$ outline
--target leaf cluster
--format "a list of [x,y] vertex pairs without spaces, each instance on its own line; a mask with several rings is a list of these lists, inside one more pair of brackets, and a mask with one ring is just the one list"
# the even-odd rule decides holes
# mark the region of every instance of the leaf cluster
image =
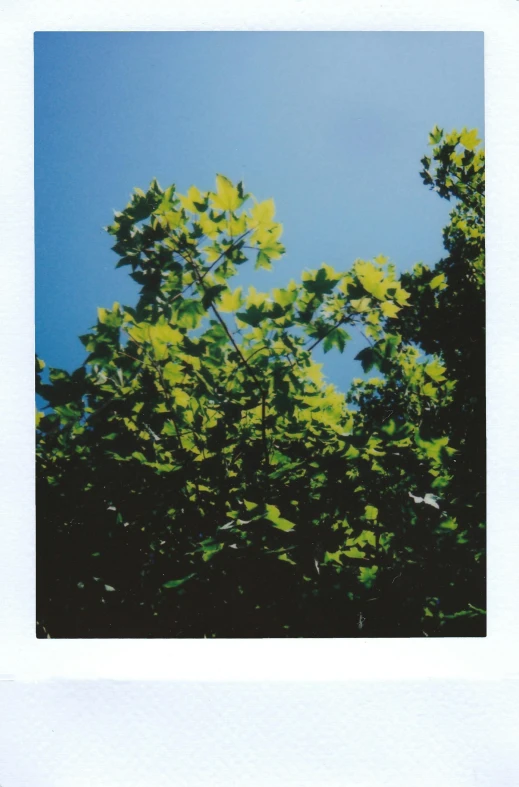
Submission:
[[[46,383],[43,362],[37,360],[37,392],[48,404],[37,416],[38,545],[38,620],[48,636],[422,636],[481,628],[484,599],[482,463],[474,458],[483,452],[482,416],[484,307],[483,156],[474,132],[444,134],[438,128],[431,133],[432,155],[423,159],[423,181],[456,203],[444,235],[448,257],[431,270],[422,265],[401,276],[386,257],[357,261],[342,273],[325,264],[268,293],[230,285],[241,264],[268,269],[285,254],[273,200],[257,201],[221,174],[213,191],[162,189],[155,179],[146,192],[138,189],[108,228],[119,263],[141,287],[137,305],[99,308],[97,323],[81,339],[88,355],[75,373],[50,368]],[[379,376],[354,381],[346,394],[328,383],[313,355],[316,348],[343,353],[354,331],[363,334],[367,345],[357,356],[365,372]]]

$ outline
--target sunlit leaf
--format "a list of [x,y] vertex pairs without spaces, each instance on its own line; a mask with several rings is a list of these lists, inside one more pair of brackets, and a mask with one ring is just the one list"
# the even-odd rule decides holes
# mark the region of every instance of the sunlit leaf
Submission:
[[217,208],[223,211],[236,211],[241,205],[244,200],[240,198],[237,187],[233,185],[229,179],[219,173],[216,177],[217,192],[211,196],[212,204]]

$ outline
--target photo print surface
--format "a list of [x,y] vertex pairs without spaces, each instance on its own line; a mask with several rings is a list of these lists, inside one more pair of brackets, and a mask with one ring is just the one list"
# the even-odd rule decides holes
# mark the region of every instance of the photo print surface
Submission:
[[230,638],[481,637],[486,633],[485,526],[485,303],[483,33],[234,33],[36,33],[35,42],[37,636],[41,638]]

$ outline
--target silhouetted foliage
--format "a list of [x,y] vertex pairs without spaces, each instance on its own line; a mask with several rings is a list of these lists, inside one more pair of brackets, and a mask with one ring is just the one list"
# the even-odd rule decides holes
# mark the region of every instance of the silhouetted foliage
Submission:
[[[454,205],[444,237],[447,254],[432,270],[422,264],[399,276],[388,259],[358,260],[344,273],[325,265],[268,294],[229,286],[240,264],[268,268],[285,253],[272,199],[258,203],[220,174],[213,193],[191,188],[185,197],[153,181],[147,192],[136,189],[131,201],[106,230],[115,238],[114,250],[142,288],[137,306],[98,309],[98,322],[82,340],[89,356],[74,374],[50,368],[48,383],[41,382],[43,362],[37,359],[37,391],[49,408],[37,414],[37,573],[38,635],[54,637],[336,637],[482,635],[485,629],[484,160],[476,132],[432,131],[432,156],[423,158],[422,180]],[[355,381],[346,395],[327,383],[312,355],[315,348],[344,353],[353,327],[363,331],[367,344],[357,357],[372,378]]]

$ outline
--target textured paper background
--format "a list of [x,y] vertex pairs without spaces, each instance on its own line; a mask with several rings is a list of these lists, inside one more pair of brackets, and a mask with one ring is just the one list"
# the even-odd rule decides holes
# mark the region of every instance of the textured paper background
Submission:
[[[0,787],[71,787],[87,785],[284,785],[440,785],[447,787],[519,784],[518,676],[519,519],[516,498],[519,485],[517,335],[519,163],[519,0],[438,0],[434,3],[319,0],[271,0],[261,3],[201,0],[194,2],[79,1],[5,2],[0,10],[2,111],[0,115],[0,223],[4,286],[0,292],[0,436],[0,673],[16,680],[0,682]],[[36,30],[226,29],[485,30],[486,100],[488,285],[489,613],[489,635],[485,640],[283,641],[36,641],[34,634],[33,381],[33,278],[32,33]],[[275,684],[126,683],[72,680],[98,677],[202,681],[277,680]],[[282,683],[300,680],[325,681],[318,684]]]
[[398,682],[375,687],[371,683],[337,684],[179,684],[47,681],[39,684],[3,684],[0,693],[0,784],[4,787],[227,787],[397,787],[516,787],[519,782],[519,694],[517,682]]

